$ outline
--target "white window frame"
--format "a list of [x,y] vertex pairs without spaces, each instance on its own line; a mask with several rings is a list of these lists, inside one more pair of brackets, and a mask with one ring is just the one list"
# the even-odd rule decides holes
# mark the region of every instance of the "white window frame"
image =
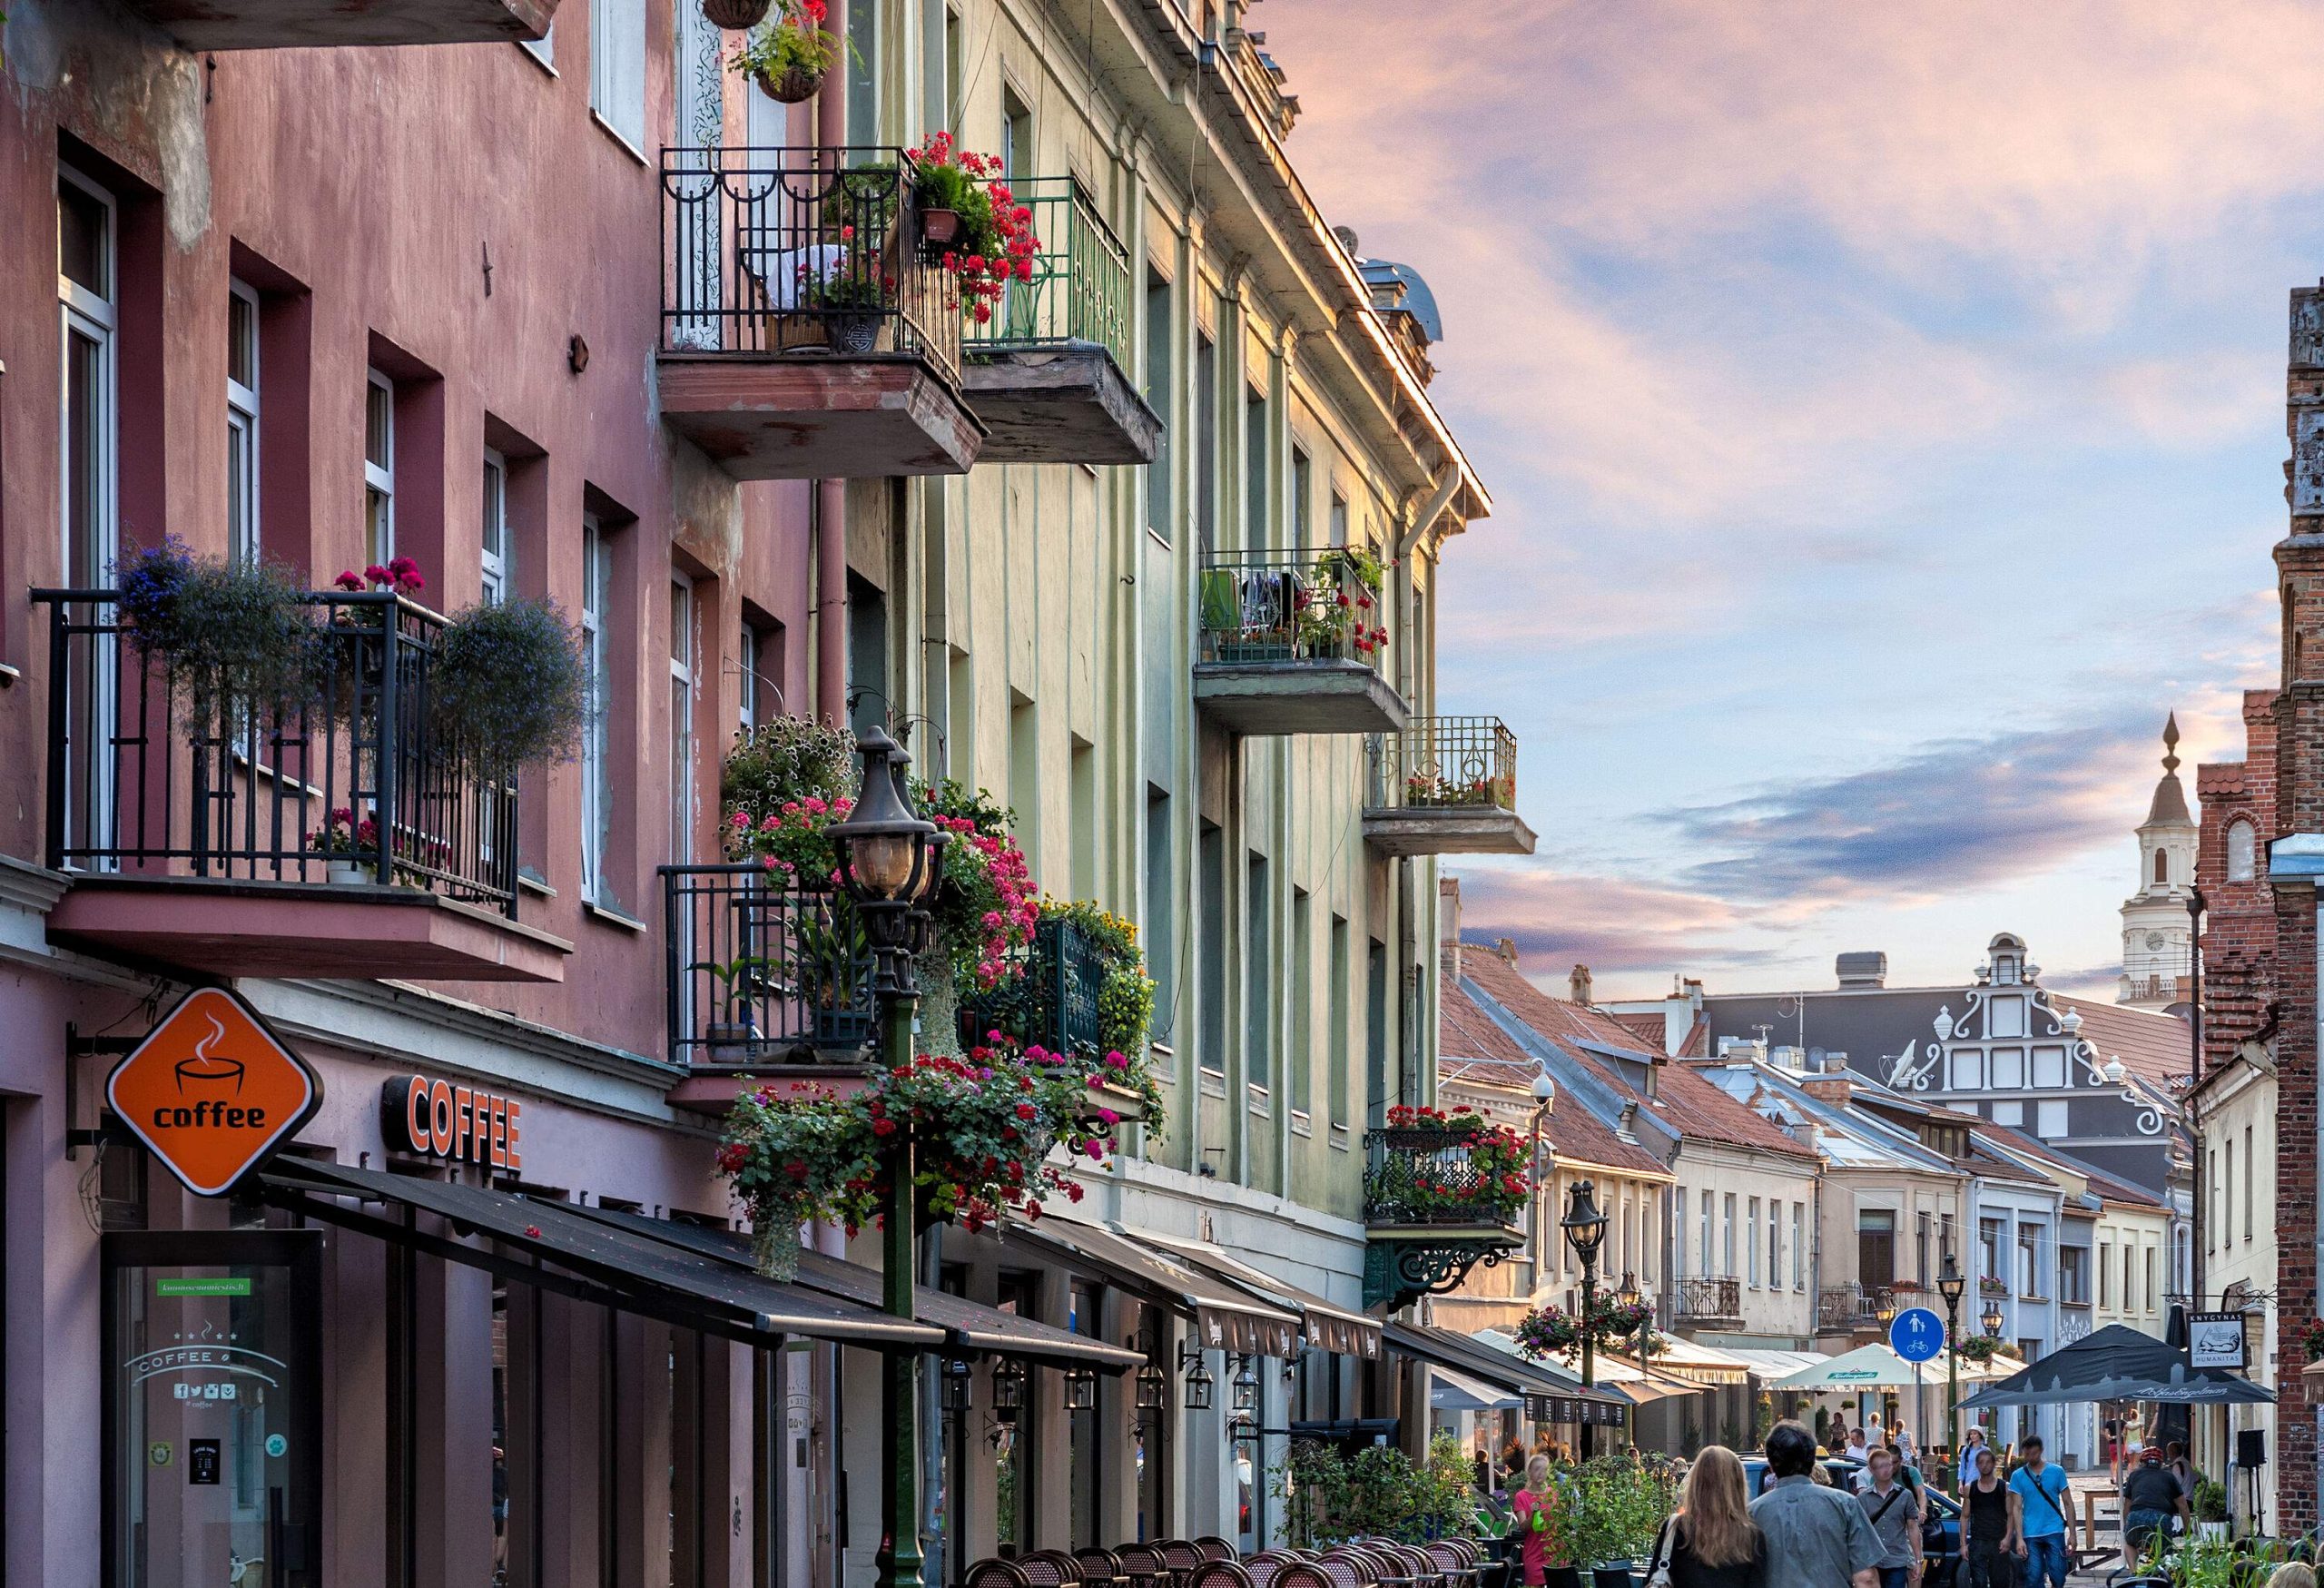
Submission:
[[1806,1218],[1805,1204],[1795,1200],[1791,1205],[1792,1214],[1792,1288],[1797,1292],[1805,1292],[1807,1286],[1805,1225]]
[[698,620],[693,579],[674,568],[670,576],[672,629],[669,666],[671,715],[670,740],[669,856],[672,863],[684,864],[691,861],[696,801],[694,785],[695,751],[694,716],[699,679],[698,651]]
[[[118,213],[113,193],[61,163],[57,180],[96,200],[105,215],[102,270],[108,297],[67,278],[59,263],[57,277],[60,309],[59,418],[59,567],[68,587],[80,581],[73,562],[71,429],[64,408],[70,380],[74,338],[77,335],[95,348],[95,426],[98,446],[91,512],[95,584],[109,583],[119,554],[118,469],[120,446],[118,407]],[[97,753],[94,743],[84,759],[71,757],[60,774],[67,779],[66,811],[82,818],[87,829],[75,835],[91,847],[100,832],[110,830],[113,795],[112,756]],[[116,693],[117,646],[104,636],[92,636],[86,677],[93,703],[112,702]],[[84,791],[71,786],[77,773],[91,785]]]
[[1756,1290],[1760,1287],[1761,1277],[1758,1243],[1761,1200],[1758,1197],[1748,1198],[1746,1248],[1746,1265],[1748,1288]]
[[[228,465],[228,541],[230,557],[252,564],[260,558],[261,541],[260,483],[260,383],[261,379],[260,325],[261,303],[257,291],[240,281],[229,279],[229,352],[227,387]],[[246,305],[249,317],[248,362],[253,383],[246,385],[233,378],[232,304]],[[234,509],[238,499],[241,505],[239,519]]]
[[588,711],[581,745],[582,800],[581,888],[584,900],[601,906],[606,903],[605,863],[610,806],[609,762],[607,737],[611,686],[610,656],[605,604],[610,595],[602,524],[596,514],[583,514],[582,578],[579,620],[589,680]]
[[479,541],[479,599],[486,606],[498,606],[513,597],[513,548],[507,516],[507,467],[504,454],[487,447],[482,454]]
[[643,0],[590,0],[590,104],[593,117],[639,160],[645,159],[645,106],[646,9]]
[[[375,492],[382,501],[378,544],[365,546],[367,561],[383,565],[396,555],[394,479],[396,441],[395,388],[392,380],[374,367],[366,370],[365,433],[362,444],[366,493],[365,528],[368,543],[370,530],[369,498]],[[386,393],[383,459],[375,462],[369,454],[369,409],[373,390]]]
[[740,674],[738,697],[738,727],[745,735],[753,732],[758,725],[757,685],[761,638],[757,630],[746,623],[742,626],[738,638],[738,663]]

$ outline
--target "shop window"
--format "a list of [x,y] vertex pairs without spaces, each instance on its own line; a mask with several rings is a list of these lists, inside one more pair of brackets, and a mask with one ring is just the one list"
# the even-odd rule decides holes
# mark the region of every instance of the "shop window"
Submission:
[[261,547],[259,467],[261,360],[259,298],[253,290],[238,281],[231,281],[228,298],[227,420],[226,451],[228,549],[232,559],[242,562],[256,562]]
[[[1100,1535],[1108,1441],[1102,1438],[1096,1396],[1088,1408],[1076,1409],[1068,1402],[1066,1412],[1071,1481],[1068,1525],[1072,1548],[1098,1547],[1105,1542]],[[1069,1285],[1067,1327],[1074,1334],[1094,1337],[1100,1332],[1103,1297],[1100,1287],[1076,1280]]]

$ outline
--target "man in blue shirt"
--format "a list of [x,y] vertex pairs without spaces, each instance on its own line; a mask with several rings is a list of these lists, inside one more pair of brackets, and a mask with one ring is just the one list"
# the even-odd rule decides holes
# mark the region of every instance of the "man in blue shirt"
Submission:
[[2024,1588],[2066,1588],[2071,1562],[2066,1546],[2065,1494],[2068,1484],[2063,1470],[2045,1463],[2041,1437],[2028,1435],[2021,1443],[2022,1464],[2010,1478],[2009,1488],[2020,1497],[2023,1521],[2020,1553],[2027,1560]]

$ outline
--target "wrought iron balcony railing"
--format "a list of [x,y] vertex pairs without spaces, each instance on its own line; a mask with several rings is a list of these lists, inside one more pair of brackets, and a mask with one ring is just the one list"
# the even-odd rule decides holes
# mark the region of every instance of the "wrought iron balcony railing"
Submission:
[[665,279],[661,348],[665,353],[919,358],[957,385],[962,343],[959,279],[929,256],[921,243],[911,160],[903,150],[890,147],[813,148],[665,148],[662,156]]
[[992,318],[983,324],[970,323],[964,331],[965,350],[970,357],[1054,346],[1075,341],[1101,345],[1125,371],[1131,367],[1128,349],[1130,275],[1128,251],[1098,212],[1096,201],[1075,177],[1015,179],[1009,184],[1017,202],[1032,211],[1030,227],[1039,242],[1031,280],[1010,283]]
[[1676,1279],[1673,1287],[1673,1317],[1678,1322],[1740,1318],[1741,1283],[1737,1277],[1686,1277]]
[[870,1046],[876,1032],[870,945],[844,896],[832,892],[781,887],[755,863],[661,866],[664,901],[668,1054],[673,1061],[693,1068],[743,1069],[826,1058]]
[[1358,663],[1377,672],[1387,643],[1379,577],[1364,555],[1340,547],[1305,552],[1211,553],[1206,557],[1199,587],[1200,662],[1230,664]]
[[1403,732],[1379,735],[1373,762],[1374,785],[1369,803],[1373,808],[1412,810],[1515,810],[1516,740],[1500,718],[1491,716],[1415,717]]
[[962,1042],[973,1043],[997,1029],[1024,1045],[1037,1045],[1054,1054],[1089,1058],[1100,1053],[1102,1040],[1098,998],[1107,968],[1080,926],[1064,916],[1041,921],[1030,943],[1019,952],[1023,973],[999,992],[966,1001],[960,1012]]
[[[310,592],[301,597],[314,617],[303,677],[260,695],[229,677],[178,666],[140,651],[112,589],[35,590],[50,612],[46,857],[53,869],[158,879],[178,876],[321,884],[353,865],[365,876],[517,914],[517,786],[478,779],[437,716],[431,686],[445,619],[388,592]],[[337,812],[348,812],[343,840],[328,853],[319,839]]]
[[1882,1312],[1898,1305],[1893,1287],[1868,1287],[1852,1281],[1843,1285],[1823,1287],[1818,1298],[1818,1327],[1828,1329],[1884,1328]]
[[1366,1132],[1365,1218],[1370,1227],[1512,1227],[1517,1214],[1496,1176],[1482,1171],[1472,1160],[1472,1147],[1439,1130],[1391,1128]]

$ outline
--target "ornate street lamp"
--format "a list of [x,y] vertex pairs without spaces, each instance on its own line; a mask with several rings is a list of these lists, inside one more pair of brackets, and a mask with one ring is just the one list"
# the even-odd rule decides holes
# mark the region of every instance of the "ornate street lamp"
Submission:
[[970,1406],[972,1375],[971,1366],[966,1359],[955,1357],[945,1360],[940,1368],[942,1408],[947,1414],[956,1415],[967,1412]]
[[[872,991],[879,1006],[885,1060],[897,1069],[911,1062],[913,1021],[919,992],[911,959],[926,944],[930,922],[924,906],[935,884],[946,835],[911,809],[905,775],[911,757],[876,725],[859,739],[862,772],[856,804],[846,819],[831,827],[840,879],[875,955]],[[886,1416],[882,1433],[881,1517],[884,1541],[875,1561],[880,1588],[921,1588],[922,1558],[919,1532],[919,1372],[910,1352],[886,1352]],[[885,1150],[888,1187],[883,1209],[883,1310],[901,1321],[915,1318],[915,1216],[911,1133],[897,1131]],[[1025,1368],[1004,1362],[994,1368],[994,1410],[1012,1417],[1022,1398]]]
[[[1604,1241],[1609,1220],[1595,1202],[1593,1183],[1585,1179],[1575,1181],[1570,1189],[1568,1211],[1560,1225],[1581,1267],[1581,1378],[1584,1388],[1594,1387],[1594,1357],[1593,1349],[1597,1259]],[[1579,1431],[1580,1455],[1586,1460],[1590,1454],[1590,1425],[1585,1421]]]
[[1213,1405],[1215,1379],[1206,1368],[1204,1353],[1198,1346],[1182,1346],[1180,1349],[1180,1365],[1184,1377],[1184,1406],[1187,1411],[1207,1411]]
[[[1949,1248],[1944,1253],[1941,1270],[1935,1283],[1945,1307],[1947,1351],[1947,1404],[1948,1418],[1946,1449],[1949,1458],[1959,1442],[1958,1410],[1959,1310],[1965,1288],[1965,1277],[1960,1271]],[[1948,1488],[1958,1485],[1958,1463],[1948,1458],[1945,1472]]]
[[1998,1298],[1989,1298],[1981,1316],[1981,1323],[1986,1338],[1999,1340],[2004,1320],[2003,1311]]
[[995,1364],[992,1374],[992,1401],[994,1413],[1002,1422],[1012,1422],[1022,1408],[1029,1371],[1022,1360],[1006,1358]]
[[1064,1405],[1068,1411],[1092,1410],[1096,1403],[1096,1376],[1093,1369],[1084,1366],[1067,1370],[1064,1376]]

